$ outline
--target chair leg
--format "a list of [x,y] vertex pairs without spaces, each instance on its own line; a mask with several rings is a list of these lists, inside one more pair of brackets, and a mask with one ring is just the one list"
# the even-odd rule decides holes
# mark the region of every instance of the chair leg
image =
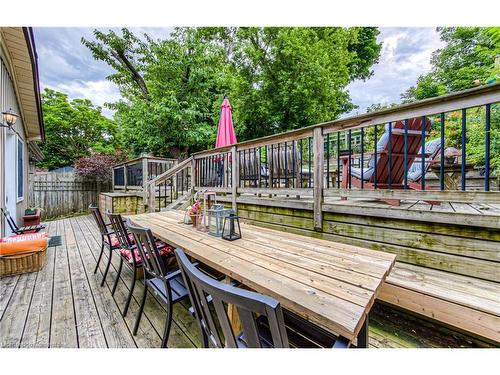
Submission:
[[134,269],[132,280],[129,291],[127,300],[122,314],[125,317],[128,311],[131,300],[133,295],[133,291],[135,287],[137,273],[137,269],[135,266]]
[[136,335],[139,325],[140,321],[143,311],[147,295],[147,285],[145,282],[144,286],[144,290],[141,302],[141,304],[136,317],[136,321],[134,326],[133,335]]
[[119,268],[118,268],[116,277],[112,290],[112,295],[114,295],[119,281],[123,265],[123,257],[120,256],[120,261]]
[[97,272],[99,265],[100,262],[104,251],[104,242],[102,242],[102,244],[100,252],[96,265],[94,272],[94,274]]
[[101,283],[101,288],[104,285],[107,274],[109,270],[111,264],[112,256],[113,251],[111,247],[110,246],[109,255],[108,261],[103,276]]
[[172,321],[172,303],[168,304],[167,312],[167,316],[165,324],[164,332],[162,342],[162,348],[166,348],[167,346],[168,339]]
[[209,348],[209,343],[208,336],[203,330],[202,335],[202,347],[205,348]]

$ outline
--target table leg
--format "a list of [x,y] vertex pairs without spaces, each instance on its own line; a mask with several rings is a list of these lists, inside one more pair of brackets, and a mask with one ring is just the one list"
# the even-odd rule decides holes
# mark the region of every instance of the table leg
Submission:
[[[233,329],[233,331],[236,335],[240,333],[242,329],[240,319],[237,310],[234,305],[230,304],[228,304],[228,317],[231,325]],[[231,278],[227,276],[226,275],[225,282],[225,283],[230,284],[231,282]]]
[[368,328],[369,320],[368,315],[367,315],[364,322],[362,327],[357,337],[357,348],[368,348],[369,346],[369,339]]

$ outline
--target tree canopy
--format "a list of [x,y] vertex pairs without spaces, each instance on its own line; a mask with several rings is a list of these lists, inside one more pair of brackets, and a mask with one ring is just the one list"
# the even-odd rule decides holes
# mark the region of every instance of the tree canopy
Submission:
[[70,100],[66,94],[46,88],[42,94],[42,101],[46,139],[42,147],[45,157],[39,166],[52,169],[68,165],[73,165],[74,161],[83,156],[88,156],[92,151],[110,154],[120,147],[120,139],[118,129],[115,122],[102,115],[101,108],[92,104],[90,100],[80,99]]
[[500,78],[500,67],[495,65],[495,58],[500,52],[500,28],[496,27],[487,28],[473,27],[446,27],[437,29],[440,34],[441,40],[446,43],[445,47],[434,52],[431,59],[432,68],[430,72],[419,77],[416,86],[411,87],[401,96],[407,101],[420,100],[474,87]]
[[381,46],[376,40],[378,29],[369,27],[337,28],[248,28],[237,28],[177,28],[167,40],[154,40],[146,35],[141,39],[124,28],[120,36],[113,31],[94,31],[95,41],[82,39],[82,43],[90,49],[95,58],[106,62],[116,71],[107,78],[117,84],[124,99],[109,106],[116,110],[115,119],[123,131],[124,141],[136,155],[144,151],[163,156],[174,156],[214,146],[221,101],[224,95],[228,95],[232,105],[237,135],[241,141],[333,119],[353,108],[346,86],[355,79],[367,79],[372,73],[371,67],[378,59]]

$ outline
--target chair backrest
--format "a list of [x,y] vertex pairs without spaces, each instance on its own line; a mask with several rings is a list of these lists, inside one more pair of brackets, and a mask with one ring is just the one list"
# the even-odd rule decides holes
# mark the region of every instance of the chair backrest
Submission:
[[92,205],[89,205],[89,209],[97,225],[99,230],[103,236],[109,235],[108,234],[108,230],[106,227],[106,225],[99,209],[98,206],[94,205],[90,204]]
[[[405,145],[404,138],[404,121],[397,121],[392,125],[391,134],[391,157],[392,161],[391,166],[391,182],[395,184],[402,183],[404,176],[404,149]],[[377,169],[376,178],[378,183],[387,183],[389,179],[389,139],[388,126],[386,126],[386,130],[377,145],[378,152],[383,146],[383,151],[377,155]],[[421,146],[421,140],[422,122],[421,118],[412,118],[408,120],[408,147],[407,154],[408,166],[411,166],[418,153]],[[431,126],[430,118],[426,118],[425,128],[425,132],[428,133]],[[375,172],[368,181],[375,182]]]
[[[131,250],[133,244],[132,243],[129,238],[128,232],[121,215],[108,212],[107,215],[111,223],[111,225],[121,247],[125,249]],[[135,265],[135,257],[132,257],[134,263]]]
[[[238,288],[215,280],[203,273],[192,264],[182,250],[175,248],[175,253],[197,318],[200,330],[216,347],[223,347],[238,348],[237,339],[238,332],[234,332],[227,314],[227,307],[229,303],[236,308],[241,322],[242,332],[248,347],[260,349],[263,345],[258,331],[257,314],[266,316],[272,341],[272,346],[276,348],[285,348],[289,346],[282,310],[280,303],[271,297]],[[208,296],[210,296],[215,312],[209,306]],[[222,334],[217,328],[218,324],[221,328]]]
[[0,209],[2,212],[12,232],[14,233],[18,232],[19,228],[16,224],[12,217],[10,215],[8,210],[4,210],[4,209],[0,207]]
[[426,173],[430,167],[432,161],[437,155],[441,149],[441,140],[442,139],[438,138],[425,143],[425,149],[423,152],[421,147],[418,155],[425,155],[424,169],[423,173],[422,170],[421,157],[416,157],[413,163],[408,170],[408,177],[410,180],[417,181]]
[[[143,267],[147,277],[152,277],[161,279],[165,281],[166,272],[166,268],[162,258],[156,245],[154,237],[150,229],[136,226],[133,226],[128,220],[127,223],[128,230],[133,234],[134,240],[143,262]],[[165,282],[165,285],[167,289],[167,297],[170,298],[170,290],[169,283]]]

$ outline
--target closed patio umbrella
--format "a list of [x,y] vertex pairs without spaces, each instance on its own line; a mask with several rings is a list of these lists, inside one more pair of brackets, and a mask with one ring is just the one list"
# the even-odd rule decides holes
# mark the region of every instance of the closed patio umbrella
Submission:
[[235,133],[232,119],[231,106],[227,97],[224,97],[221,107],[220,119],[219,119],[217,135],[215,148],[222,147],[230,145],[237,143],[237,141]]
[[[216,148],[223,147],[237,143],[236,135],[235,133],[232,119],[231,106],[227,97],[225,96],[222,103],[220,117],[218,127],[216,142],[215,146]],[[221,157],[216,157],[215,160],[218,165],[217,171],[219,183],[222,181],[224,172],[224,162],[219,158]],[[231,159],[231,154],[229,154],[229,162]]]

